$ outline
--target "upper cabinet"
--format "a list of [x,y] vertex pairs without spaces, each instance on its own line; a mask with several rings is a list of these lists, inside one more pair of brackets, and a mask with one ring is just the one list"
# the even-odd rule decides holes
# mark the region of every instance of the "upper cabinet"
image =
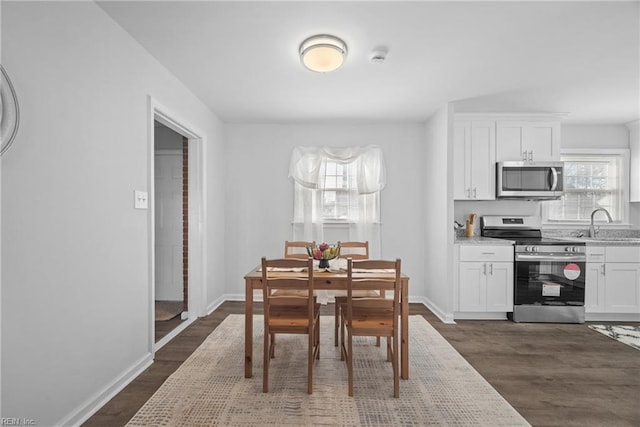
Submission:
[[496,161],[520,161],[535,162],[560,160],[560,114],[501,114],[459,113],[455,115],[453,144],[454,164],[454,200],[495,200]]
[[629,129],[630,145],[630,202],[640,202],[640,120],[637,120],[626,125]]
[[524,161],[529,162],[556,161],[560,160],[560,120],[547,121],[527,120],[496,120],[496,161]]
[[495,200],[495,121],[469,120],[456,120],[454,128],[454,198],[458,200]]

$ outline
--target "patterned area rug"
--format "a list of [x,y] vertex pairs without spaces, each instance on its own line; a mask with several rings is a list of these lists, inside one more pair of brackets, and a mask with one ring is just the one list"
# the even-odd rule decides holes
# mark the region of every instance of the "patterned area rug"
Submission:
[[221,425],[245,426],[258,425],[399,426],[434,425],[477,426],[529,426],[526,420],[495,391],[422,316],[410,316],[410,380],[400,380],[400,399],[393,399],[393,383],[391,366],[386,361],[385,346],[376,347],[374,338],[363,338],[356,341],[354,370],[354,397],[348,397],[346,367],[333,343],[333,317],[324,315],[321,320],[321,357],[314,367],[314,394],[306,394],[306,336],[280,335],[275,357],[270,366],[270,393],[262,393],[262,316],[254,317],[254,377],[246,380],[243,374],[244,332],[244,315],[229,315],[205,341],[157,391],[129,422],[127,426],[198,426]]
[[640,350],[640,326],[601,325],[589,325],[589,328],[601,333],[609,337],[621,342],[634,348]]

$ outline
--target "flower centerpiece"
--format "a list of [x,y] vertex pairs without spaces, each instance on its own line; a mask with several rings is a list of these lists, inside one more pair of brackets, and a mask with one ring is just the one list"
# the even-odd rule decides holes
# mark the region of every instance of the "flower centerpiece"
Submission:
[[339,245],[331,245],[324,242],[319,245],[308,246],[307,249],[308,254],[313,258],[319,261],[319,268],[324,269],[329,268],[329,263],[328,261],[337,257],[338,257],[340,249]]

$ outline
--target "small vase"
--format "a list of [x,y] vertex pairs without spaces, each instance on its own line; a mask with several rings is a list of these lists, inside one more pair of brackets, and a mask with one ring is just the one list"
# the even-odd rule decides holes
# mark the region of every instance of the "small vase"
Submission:
[[327,259],[320,259],[319,262],[319,268],[322,269],[328,269],[329,267],[329,260]]

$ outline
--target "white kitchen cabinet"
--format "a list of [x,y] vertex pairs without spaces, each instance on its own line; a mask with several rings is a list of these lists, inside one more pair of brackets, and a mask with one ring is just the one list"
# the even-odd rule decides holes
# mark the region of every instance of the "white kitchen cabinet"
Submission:
[[626,125],[629,129],[630,155],[630,201],[633,202],[640,202],[640,120],[637,120]]
[[585,297],[585,313],[620,314],[640,314],[640,246],[619,246],[597,247],[587,246],[587,267]]
[[486,246],[482,245],[460,245],[458,281],[458,311],[470,313],[501,312],[508,312],[513,311],[513,247],[509,245]]
[[520,120],[498,120],[496,124],[496,161],[525,161],[529,162],[554,161],[560,161],[560,120],[550,121]]
[[456,120],[454,128],[454,200],[495,200],[495,121],[465,120]]

